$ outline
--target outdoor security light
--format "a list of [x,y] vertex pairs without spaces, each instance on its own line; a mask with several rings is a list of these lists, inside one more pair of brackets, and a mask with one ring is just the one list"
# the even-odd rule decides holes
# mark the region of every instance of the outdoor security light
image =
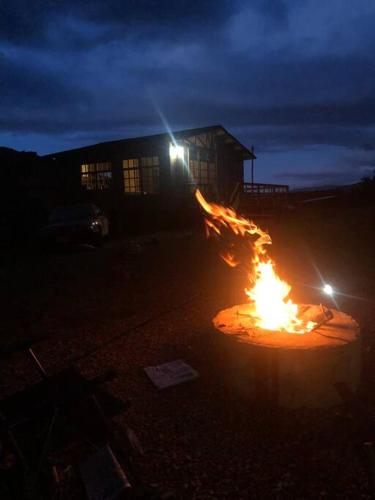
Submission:
[[170,152],[170,158],[172,161],[179,160],[183,160],[184,158],[184,147],[176,144],[170,143],[169,154]]
[[333,296],[334,292],[334,291],[331,285],[327,284],[325,284],[323,288],[323,292],[330,296]]

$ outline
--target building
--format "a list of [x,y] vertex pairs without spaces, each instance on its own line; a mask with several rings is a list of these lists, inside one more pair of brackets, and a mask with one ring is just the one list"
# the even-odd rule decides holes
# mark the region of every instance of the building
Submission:
[[148,220],[146,225],[163,227],[166,220],[177,222],[189,212],[194,203],[192,193],[197,186],[211,199],[229,203],[235,192],[243,187],[243,160],[255,159],[253,152],[244,146],[221,125],[185,130],[175,132],[107,142],[52,154],[45,157],[54,178],[54,184],[59,186],[60,202],[69,203],[85,200],[94,202],[106,210],[119,227],[125,219],[127,227],[135,218],[136,226]]

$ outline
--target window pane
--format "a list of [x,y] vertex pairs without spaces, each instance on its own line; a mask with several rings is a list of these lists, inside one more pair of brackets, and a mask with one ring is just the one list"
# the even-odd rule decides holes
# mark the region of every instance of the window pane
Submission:
[[81,185],[87,189],[88,181],[88,174],[82,174],[81,179]]
[[141,160],[141,166],[144,167],[148,167],[152,166],[152,157],[142,157]]
[[81,174],[81,184],[86,190],[106,189],[110,187],[111,179],[112,175],[111,170],[111,162],[100,162],[98,163],[84,164],[80,166]]
[[189,150],[189,156],[191,160],[197,160],[197,149],[195,147],[191,147]]
[[127,193],[140,193],[139,172],[140,171],[136,168],[134,169],[130,169],[124,170],[124,192]]
[[198,161],[194,160],[191,160],[190,163],[190,171],[193,182],[199,182],[199,174]]
[[126,169],[130,169],[138,167],[138,159],[132,158],[131,159],[127,159],[123,160],[123,168]]
[[88,190],[92,190],[96,189],[96,178],[95,174],[89,173],[85,173],[81,175],[81,185]]
[[201,149],[199,153],[200,153],[200,160],[207,161],[209,157],[209,152],[205,149]]
[[123,161],[124,189],[124,193],[141,193],[141,184],[140,180],[142,179],[142,190],[144,194],[151,194],[159,192],[159,157],[155,156],[150,156],[146,157],[128,159]]
[[215,163],[210,163],[209,166],[209,183],[212,185],[216,185],[217,178],[217,174],[216,167]]
[[110,186],[112,176],[111,172],[99,172],[97,175],[97,189],[101,190],[109,188]]
[[[154,194],[159,192],[159,167],[144,167],[142,170],[142,185],[144,194]],[[152,160],[151,156],[149,160]]]
[[216,188],[217,180],[217,167],[215,162],[199,161],[190,158],[189,166],[190,168],[190,185],[194,187],[196,184],[204,192],[211,187]]
[[96,165],[97,169],[98,172],[109,171],[111,170],[111,167],[109,163],[107,162],[101,162],[103,163],[99,163]]
[[208,167],[207,162],[200,162],[200,183],[203,184],[207,184],[208,182]]

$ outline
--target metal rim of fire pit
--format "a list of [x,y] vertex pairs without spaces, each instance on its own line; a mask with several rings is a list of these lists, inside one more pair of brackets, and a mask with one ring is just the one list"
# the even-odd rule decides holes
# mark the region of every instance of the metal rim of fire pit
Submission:
[[227,335],[235,335],[238,342],[248,343],[265,347],[276,348],[302,349],[321,348],[327,348],[341,345],[355,341],[359,335],[359,325],[355,320],[345,313],[335,310],[331,310],[333,317],[330,321],[315,330],[304,333],[291,333],[283,331],[272,331],[263,329],[255,326],[253,318],[247,314],[249,304],[241,304],[221,311],[214,317],[213,322],[217,330]]

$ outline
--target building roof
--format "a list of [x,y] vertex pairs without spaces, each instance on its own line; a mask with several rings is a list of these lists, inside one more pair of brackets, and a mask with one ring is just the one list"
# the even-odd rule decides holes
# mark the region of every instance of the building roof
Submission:
[[253,159],[257,159],[253,152],[242,144],[221,125],[214,125],[212,126],[174,131],[158,134],[137,137],[103,142],[95,144],[45,155],[47,158],[74,152],[84,152],[99,147],[115,145],[126,145],[132,143],[136,143],[152,141],[165,140],[172,136],[176,140],[181,140],[193,136],[208,133],[214,133],[219,136],[223,136],[225,143],[233,144],[235,148],[242,151],[243,157],[244,160]]

